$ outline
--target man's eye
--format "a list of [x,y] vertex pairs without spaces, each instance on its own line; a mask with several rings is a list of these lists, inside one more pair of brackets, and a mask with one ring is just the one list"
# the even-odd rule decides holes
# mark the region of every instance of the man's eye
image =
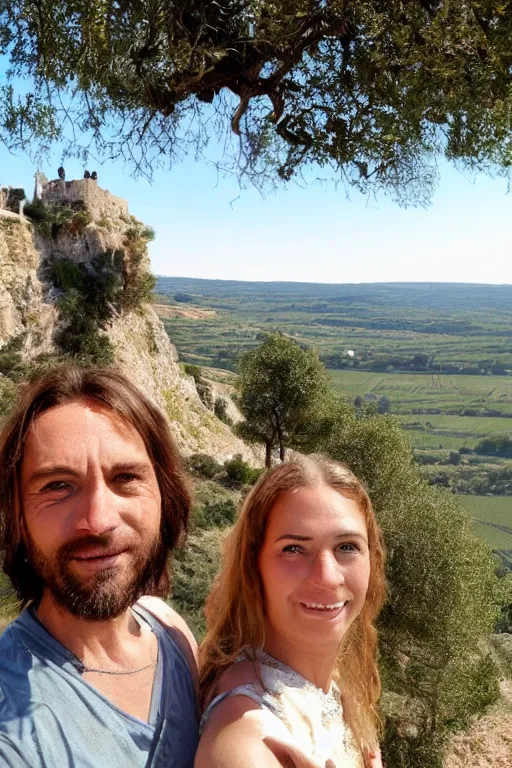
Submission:
[[136,475],[132,473],[122,473],[118,475],[115,478],[117,482],[124,483],[130,483],[137,479],[138,479]]
[[65,491],[71,488],[70,484],[66,481],[51,481],[44,486],[40,491],[45,492]]

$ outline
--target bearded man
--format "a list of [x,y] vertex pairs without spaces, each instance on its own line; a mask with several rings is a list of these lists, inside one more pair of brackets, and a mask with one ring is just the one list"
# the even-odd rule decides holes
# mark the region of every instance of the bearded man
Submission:
[[126,377],[112,370],[84,370],[67,366],[50,372],[28,387],[0,434],[0,551],[3,555],[3,568],[17,593],[22,611],[0,638],[0,765],[15,768],[188,768],[192,768],[197,741],[195,642],[184,621],[161,600],[169,591],[168,561],[170,552],[185,536],[190,506],[186,477],[165,417]]

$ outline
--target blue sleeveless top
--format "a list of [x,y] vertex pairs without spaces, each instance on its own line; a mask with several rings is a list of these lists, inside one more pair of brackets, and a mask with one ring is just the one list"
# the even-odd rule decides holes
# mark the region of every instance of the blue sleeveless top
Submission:
[[136,606],[133,610],[137,617],[147,622],[158,639],[158,657],[150,705],[149,722],[144,722],[120,710],[81,676],[82,663],[46,630],[28,608],[6,629],[0,639],[0,765],[4,768],[170,768],[193,768],[198,736],[196,691],[187,661],[168,630],[142,607]]

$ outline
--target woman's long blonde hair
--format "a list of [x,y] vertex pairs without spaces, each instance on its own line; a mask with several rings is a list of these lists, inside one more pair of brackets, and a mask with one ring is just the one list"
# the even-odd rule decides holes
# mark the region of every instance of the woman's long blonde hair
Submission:
[[357,503],[365,519],[367,530],[370,560],[370,576],[365,605],[344,636],[338,655],[336,676],[342,692],[344,716],[362,753],[377,745],[378,718],[376,704],[380,694],[380,679],[376,661],[377,634],[373,623],[385,600],[384,549],[380,532],[369,497],[360,481],[343,465],[321,456],[297,457],[266,472],[259,480],[246,499],[235,524],[226,539],[223,566],[216,579],[206,603],[207,632],[200,650],[200,687],[203,707],[210,699],[219,676],[233,663],[244,647],[259,648],[264,644],[264,594],[258,566],[258,557],[263,544],[270,512],[281,494],[301,488],[324,484]]

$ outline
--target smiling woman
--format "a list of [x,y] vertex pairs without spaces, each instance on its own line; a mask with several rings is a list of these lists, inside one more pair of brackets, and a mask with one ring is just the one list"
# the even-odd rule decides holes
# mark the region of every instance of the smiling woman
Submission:
[[373,623],[384,601],[383,547],[371,503],[360,481],[344,466],[320,457],[301,457],[267,472],[251,492],[227,541],[224,564],[206,604],[208,631],[200,653],[203,706],[202,735],[195,767],[220,766],[235,768],[253,764],[267,768],[274,766],[340,766],[355,768],[380,765],[375,707],[381,688],[375,660],[376,634]]

